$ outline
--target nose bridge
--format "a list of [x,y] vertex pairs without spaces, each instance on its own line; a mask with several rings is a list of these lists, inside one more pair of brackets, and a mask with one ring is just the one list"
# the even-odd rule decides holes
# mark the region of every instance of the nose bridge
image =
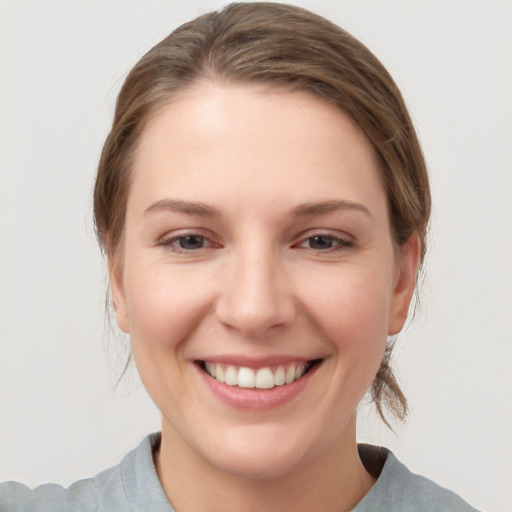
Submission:
[[290,287],[287,281],[283,263],[279,254],[271,244],[260,241],[252,241],[234,250],[227,264],[226,279],[217,309],[219,320],[226,325],[234,328],[247,336],[261,336],[270,328],[288,324],[294,316],[294,307]]

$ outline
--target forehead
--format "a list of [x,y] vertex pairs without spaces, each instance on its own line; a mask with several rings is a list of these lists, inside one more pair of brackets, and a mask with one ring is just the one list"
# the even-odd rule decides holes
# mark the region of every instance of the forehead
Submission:
[[255,84],[234,84],[200,83],[186,89],[176,96],[150,119],[142,133],[135,155],[131,197],[135,191],[146,194],[148,202],[157,193],[171,193],[185,199],[198,199],[193,195],[202,194],[204,200],[215,199],[221,191],[227,195],[250,198],[256,195],[278,201],[285,195],[299,202],[306,202],[333,192],[333,187],[345,195],[343,199],[361,201],[360,195],[371,195],[372,189],[382,195],[379,164],[374,148],[353,121],[342,110],[309,92],[301,91],[292,92]]

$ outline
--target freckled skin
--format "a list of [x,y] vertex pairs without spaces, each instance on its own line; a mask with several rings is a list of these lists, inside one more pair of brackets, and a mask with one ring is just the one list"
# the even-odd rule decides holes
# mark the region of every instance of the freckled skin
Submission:
[[[222,496],[244,495],[247,482],[267,481],[269,497],[301,490],[284,482],[300,481],[317,482],[326,507],[356,504],[373,483],[357,457],[355,434],[355,408],[373,380],[382,357],[387,336],[401,330],[413,290],[418,261],[418,244],[415,236],[404,246],[401,264],[395,262],[385,196],[376,155],[366,138],[343,112],[306,92],[286,92],[250,85],[219,85],[204,83],[185,90],[151,119],[142,135],[135,161],[133,182],[129,193],[122,261],[112,270],[111,279],[119,326],[131,336],[134,359],[147,390],[163,414],[161,450],[157,463],[160,478],[174,505],[199,510],[208,500],[210,487],[215,488],[218,510],[222,510]],[[243,357],[285,356],[324,359],[299,398],[276,409],[247,412],[224,404],[211,394],[195,361],[226,354]],[[164,209],[145,212],[153,204],[166,198],[209,205],[215,212],[214,216]],[[363,209],[341,208],[321,214],[298,216],[291,213],[301,204],[344,200]],[[199,236],[189,250],[182,237],[191,234]],[[201,491],[195,488],[193,482],[201,482]],[[343,503],[338,500],[344,484]],[[255,504],[262,492],[251,497]]]

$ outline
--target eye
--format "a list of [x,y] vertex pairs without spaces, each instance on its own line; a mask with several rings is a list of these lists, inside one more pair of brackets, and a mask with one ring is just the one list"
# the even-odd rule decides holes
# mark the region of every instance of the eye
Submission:
[[205,247],[206,240],[203,236],[199,235],[186,235],[188,236],[177,237],[174,241],[181,249],[188,250],[195,250]]
[[353,245],[351,241],[346,240],[326,234],[318,234],[307,238],[297,246],[301,248],[312,249],[316,251],[330,251],[339,250],[350,247]]
[[177,253],[185,253],[198,251],[210,247],[217,246],[205,236],[195,233],[188,233],[190,234],[185,234],[162,239],[158,241],[158,245]]

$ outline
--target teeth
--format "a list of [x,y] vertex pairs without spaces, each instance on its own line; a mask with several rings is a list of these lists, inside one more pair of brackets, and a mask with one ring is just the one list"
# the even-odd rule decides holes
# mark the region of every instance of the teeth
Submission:
[[223,369],[220,365],[216,365],[215,374],[212,373],[212,375],[215,375],[216,380],[217,380],[222,383],[225,383],[225,374]]
[[255,383],[256,379],[255,377],[255,373],[252,369],[243,367],[238,370],[238,386],[246,388],[254,388],[256,384]]
[[274,387],[292,383],[302,377],[306,370],[306,363],[304,362],[290,364],[286,369],[285,366],[279,366],[273,371],[267,367],[261,368],[256,371],[251,368],[245,367],[237,367],[233,365],[223,365],[215,363],[205,362],[205,368],[208,374],[220,382],[232,386],[238,386],[244,388],[270,389]]
[[305,364],[304,362],[300,362],[295,371],[295,375],[294,376],[295,380],[299,379],[304,373],[305,369]]
[[279,386],[285,384],[285,372],[283,367],[279,366],[275,373],[274,378],[274,383]]
[[289,384],[294,381],[295,377],[295,369],[294,365],[291,365],[286,372],[285,377],[285,383],[288,384]]
[[255,387],[262,389],[268,389],[273,388],[275,384],[274,380],[274,375],[269,368],[261,368],[256,372]]
[[231,365],[226,367],[225,376],[225,383],[230,386],[234,386],[238,385],[238,375],[237,371],[234,366],[231,366]]

